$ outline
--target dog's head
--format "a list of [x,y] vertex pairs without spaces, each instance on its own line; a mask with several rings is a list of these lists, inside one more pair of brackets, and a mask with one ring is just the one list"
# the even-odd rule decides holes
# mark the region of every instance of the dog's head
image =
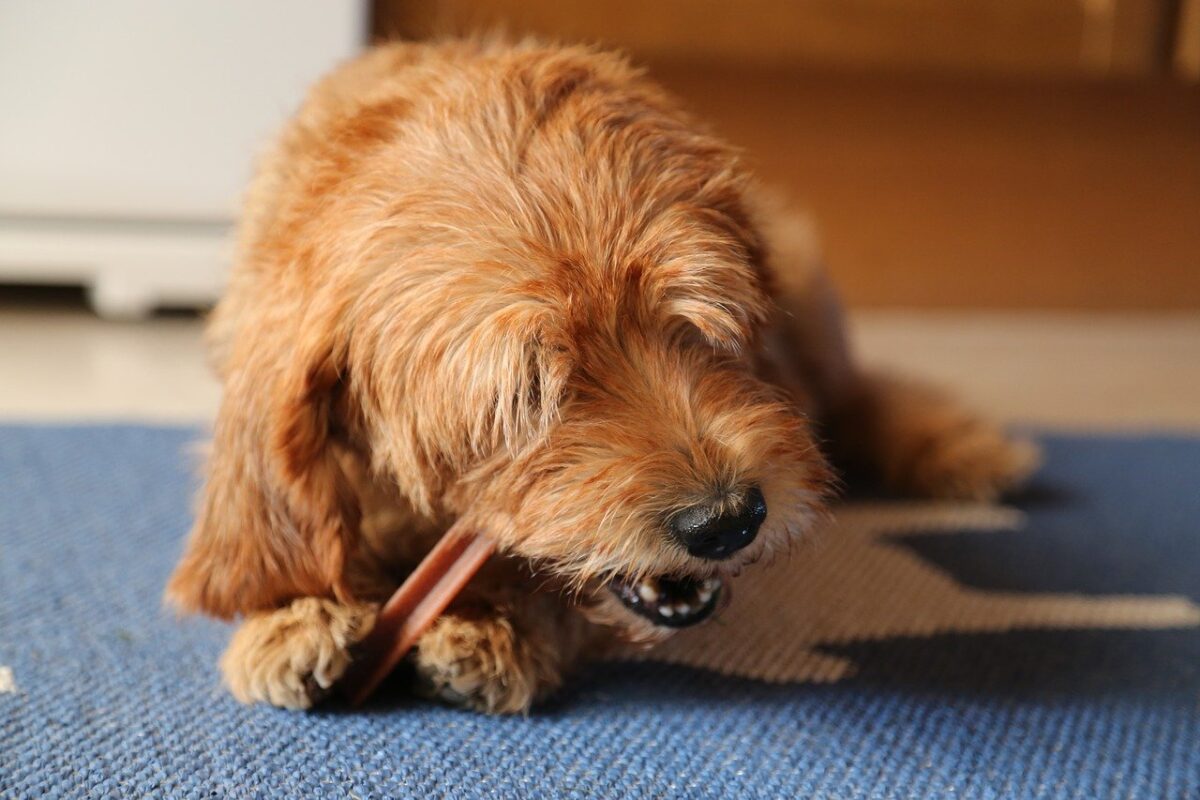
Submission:
[[[622,626],[635,638],[650,639],[704,619],[718,606],[726,581],[748,563],[785,547],[812,523],[826,476],[825,464],[797,407],[759,372],[763,328],[773,311],[763,243],[745,203],[746,182],[731,151],[695,129],[661,97],[635,82],[572,96],[559,90],[553,115],[522,137],[519,163],[497,163],[495,142],[479,142],[470,171],[454,173],[435,157],[424,166],[421,202],[406,203],[408,230],[403,265],[381,277],[359,318],[371,321],[348,370],[368,399],[376,460],[395,475],[406,495],[431,512],[470,516],[507,550],[578,590],[593,617]],[[571,79],[580,85],[596,80],[593,67]],[[369,374],[355,376],[359,364],[372,364]]]
[[[565,337],[551,349],[549,370],[528,386],[531,418],[546,415],[524,446],[503,454],[478,489],[473,512],[493,515],[486,524],[511,549],[583,591],[584,606],[594,619],[623,627],[632,639],[653,639],[706,619],[718,606],[730,578],[748,564],[786,546],[811,524],[824,476],[824,465],[798,412],[758,377],[746,352],[752,340],[711,341],[690,318],[673,318],[678,309],[671,301],[657,308],[641,279],[629,276],[624,296],[592,297],[577,305],[580,314],[599,314],[600,323],[567,319]],[[686,300],[691,313],[715,317],[728,313],[710,297]]]

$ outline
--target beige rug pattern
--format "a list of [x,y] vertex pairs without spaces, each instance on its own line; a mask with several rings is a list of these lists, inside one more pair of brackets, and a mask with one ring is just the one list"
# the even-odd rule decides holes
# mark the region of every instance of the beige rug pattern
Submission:
[[987,591],[969,587],[894,541],[895,537],[914,533],[951,536],[966,531],[990,532],[999,537],[1023,529],[1024,515],[1014,508],[963,504],[909,503],[874,503],[848,506],[837,512],[836,521],[775,563],[748,568],[734,583],[732,601],[718,617],[698,627],[684,630],[649,652],[631,653],[626,657],[675,663],[768,682],[833,682],[854,674],[853,662],[822,651],[820,647],[901,637],[919,637],[950,633],[983,633],[1030,629],[1150,629],[1200,626],[1200,607],[1181,595],[1094,595]]

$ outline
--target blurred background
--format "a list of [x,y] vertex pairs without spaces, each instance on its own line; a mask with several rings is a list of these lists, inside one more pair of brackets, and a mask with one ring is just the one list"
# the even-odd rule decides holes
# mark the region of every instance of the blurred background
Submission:
[[1200,427],[1200,0],[390,0],[298,3],[281,0],[107,0],[0,0],[0,413],[10,417],[208,419],[218,394],[204,367],[197,314],[217,296],[229,258],[229,233],[255,154],[319,74],[376,39],[415,40],[488,29],[621,47],[745,153],[757,172],[812,212],[864,357],[952,384],[978,406],[1014,422],[1063,426]]

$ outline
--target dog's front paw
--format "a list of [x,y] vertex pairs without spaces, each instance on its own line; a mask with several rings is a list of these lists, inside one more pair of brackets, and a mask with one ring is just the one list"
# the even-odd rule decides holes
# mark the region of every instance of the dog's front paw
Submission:
[[325,697],[350,663],[349,649],[364,638],[374,625],[375,607],[368,605],[344,605],[331,600],[310,597],[298,599],[285,608],[249,616],[235,633],[220,663],[225,682],[235,697],[243,703],[266,702],[283,708],[306,709]]
[[444,701],[489,713],[511,713],[526,712],[550,679],[539,666],[529,643],[518,636],[509,620],[501,617],[474,618],[451,614],[441,617],[418,643],[414,659],[418,677],[418,692]]

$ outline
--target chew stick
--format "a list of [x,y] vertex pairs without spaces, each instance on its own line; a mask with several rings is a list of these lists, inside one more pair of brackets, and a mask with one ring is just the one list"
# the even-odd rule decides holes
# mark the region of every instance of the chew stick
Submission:
[[374,628],[362,644],[362,652],[342,680],[351,705],[358,706],[372,693],[494,552],[495,546],[489,538],[469,531],[457,523],[450,528],[382,608],[379,613]]

